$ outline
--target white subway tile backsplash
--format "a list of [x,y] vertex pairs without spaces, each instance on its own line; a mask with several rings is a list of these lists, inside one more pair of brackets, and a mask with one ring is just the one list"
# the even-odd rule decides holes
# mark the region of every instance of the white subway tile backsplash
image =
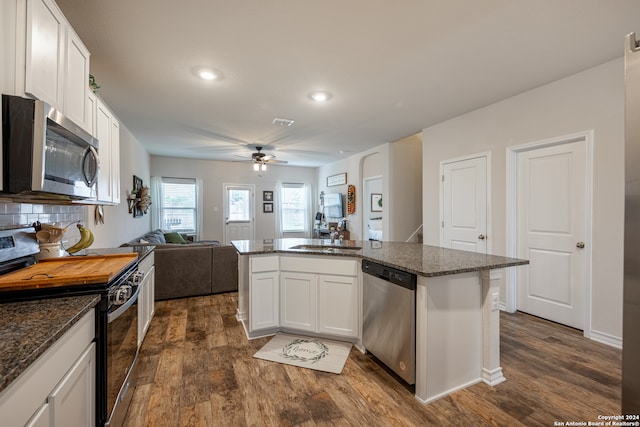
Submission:
[[[50,223],[59,222],[66,226],[68,223],[84,220],[84,206],[74,206],[22,203],[0,202],[0,228],[17,228],[29,226],[37,221],[44,223]],[[67,232],[72,232],[69,237],[73,240],[73,229]]]

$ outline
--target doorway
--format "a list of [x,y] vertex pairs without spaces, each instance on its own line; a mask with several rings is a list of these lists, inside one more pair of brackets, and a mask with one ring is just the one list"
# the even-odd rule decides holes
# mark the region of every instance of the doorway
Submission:
[[441,209],[440,214],[441,224],[440,245],[449,248],[489,254],[491,243],[492,234],[490,230],[489,212],[490,202],[490,176],[487,172],[490,168],[490,153],[482,153],[476,155],[448,160],[441,162]]
[[253,240],[255,235],[255,229],[254,225],[255,221],[255,203],[254,199],[255,189],[255,185],[239,184],[224,184],[224,216],[225,220],[224,229],[224,243],[229,245],[232,240]]
[[508,149],[507,192],[507,231],[508,255],[529,260],[529,265],[509,272],[507,290],[508,308],[525,312],[582,330],[588,338],[591,314],[591,265],[592,157],[593,131],[546,140]]

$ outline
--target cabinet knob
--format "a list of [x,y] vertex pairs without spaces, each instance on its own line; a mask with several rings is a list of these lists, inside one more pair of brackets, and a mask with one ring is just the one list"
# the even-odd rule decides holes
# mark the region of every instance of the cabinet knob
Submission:
[[576,245],[577,248],[583,249],[585,247],[585,243],[583,242],[577,242]]

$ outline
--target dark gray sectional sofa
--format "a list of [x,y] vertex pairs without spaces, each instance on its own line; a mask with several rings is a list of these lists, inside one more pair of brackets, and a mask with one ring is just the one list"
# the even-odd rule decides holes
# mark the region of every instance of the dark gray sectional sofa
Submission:
[[166,243],[162,230],[155,230],[121,245],[123,246],[154,245],[155,267],[155,299],[160,300],[213,294],[238,290],[238,263],[237,252],[233,246],[222,245],[216,241],[197,242],[184,244]]

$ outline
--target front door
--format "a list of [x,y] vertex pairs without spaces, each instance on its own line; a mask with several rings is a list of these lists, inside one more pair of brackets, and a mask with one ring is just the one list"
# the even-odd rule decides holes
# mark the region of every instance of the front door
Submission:
[[487,160],[486,156],[472,158],[442,163],[442,210],[441,225],[442,229],[441,240],[441,246],[456,249],[483,253],[487,253],[487,209],[488,203]]
[[530,260],[529,266],[518,268],[517,309],[547,319],[580,329],[585,329],[585,302],[587,291],[587,280],[585,243],[587,232],[586,219],[587,141],[581,140],[517,153],[517,257]]
[[247,185],[225,184],[224,189],[225,220],[224,233],[224,238],[225,244],[229,244],[233,240],[254,240],[254,223],[255,219],[254,208],[254,195],[255,191],[253,185]]

